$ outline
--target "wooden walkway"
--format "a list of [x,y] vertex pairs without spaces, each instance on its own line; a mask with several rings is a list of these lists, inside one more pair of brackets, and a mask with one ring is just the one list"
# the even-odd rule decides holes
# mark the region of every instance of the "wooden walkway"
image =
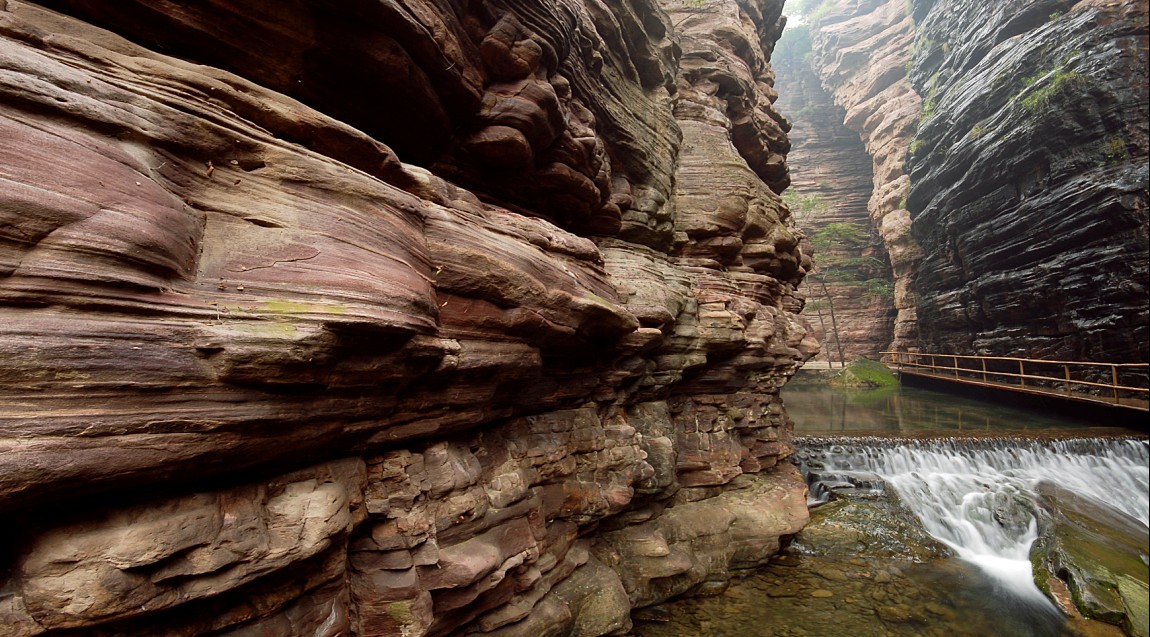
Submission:
[[899,373],[969,385],[1122,408],[1144,412],[1150,411],[1150,390],[1148,386],[1148,363],[1132,363],[1128,364],[1063,361],[1002,357],[900,352],[882,352],[882,362]]

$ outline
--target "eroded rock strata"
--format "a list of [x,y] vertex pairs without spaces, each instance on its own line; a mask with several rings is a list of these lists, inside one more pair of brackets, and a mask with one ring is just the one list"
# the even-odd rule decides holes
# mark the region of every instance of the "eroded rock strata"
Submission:
[[789,134],[793,146],[787,160],[795,179],[787,193],[798,227],[819,246],[814,250],[816,267],[803,283],[809,299],[803,311],[824,346],[820,358],[835,361],[842,360],[877,359],[892,343],[894,325],[893,276],[885,245],[870,220],[869,205],[874,188],[873,161],[857,132],[843,125],[847,114],[824,87],[813,67],[813,55],[808,24],[790,25],[780,40],[771,62],[777,73],[778,107],[792,119],[793,127]]
[[896,281],[894,347],[946,352],[1114,362],[1143,362],[1150,356],[1146,296],[1148,287],[1147,2],[1139,1],[1018,0],[988,4],[966,0],[924,0],[911,3],[829,0],[811,15],[814,68],[846,112],[845,124],[859,133],[875,161],[875,188],[870,207],[872,220],[887,244]]
[[808,17],[811,47],[809,62],[836,104],[844,110],[842,124],[857,133],[872,161],[872,186],[867,208],[871,229],[881,240],[891,269],[893,291],[883,304],[895,312],[888,348],[900,350],[918,347],[917,299],[915,281],[923,251],[911,231],[911,215],[907,203],[909,183],[905,164],[920,114],[921,98],[907,77],[907,65],[915,35],[915,23],[907,11],[907,3],[895,0],[877,1],[830,0],[818,6],[819,12]]
[[237,2],[185,3],[0,0],[0,508],[9,522],[0,559],[0,623],[6,635],[604,635],[627,630],[631,608],[722,587],[731,570],[760,564],[806,522],[805,485],[788,462],[790,429],[777,390],[817,346],[801,319],[798,286],[809,264],[779,193],[788,185],[786,121],[775,109],[769,54],[781,28],[781,2],[343,3],[308,0],[265,8]]
[[1070,360],[1144,362],[1150,358],[1150,309],[1147,304],[1148,278],[1148,158],[1147,1],[1107,1],[1031,0],[989,5],[953,1],[916,4],[917,49],[910,76],[926,104],[910,165],[909,207],[914,213],[914,234],[924,253],[917,284],[919,332],[925,348]]

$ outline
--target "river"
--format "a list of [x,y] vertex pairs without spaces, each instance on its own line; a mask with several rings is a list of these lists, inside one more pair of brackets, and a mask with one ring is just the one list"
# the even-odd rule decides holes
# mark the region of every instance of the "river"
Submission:
[[734,580],[722,596],[688,599],[635,613],[635,634],[644,637],[844,637],[937,636],[1047,637],[1123,635],[1117,626],[1065,615],[1035,585],[1029,553],[1039,531],[1038,485],[1054,485],[1146,528],[1150,475],[1146,435],[1089,426],[1099,424],[1011,408],[918,388],[897,387],[866,391],[835,389],[823,384],[799,383],[784,389],[784,401],[795,424],[796,459],[811,485],[812,523],[767,567]]
[[797,376],[782,392],[787,411],[794,422],[796,435],[857,434],[872,433],[913,435],[927,433],[975,433],[1064,432],[1094,428],[1100,424],[1050,413],[1026,410],[1005,405],[977,400],[954,394],[907,386],[894,386],[868,390],[832,388],[825,383],[804,382]]

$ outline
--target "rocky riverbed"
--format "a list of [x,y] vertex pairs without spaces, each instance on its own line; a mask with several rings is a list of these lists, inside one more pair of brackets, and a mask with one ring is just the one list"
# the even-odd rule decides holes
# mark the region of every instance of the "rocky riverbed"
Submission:
[[[779,556],[765,567],[733,582],[720,596],[687,600],[637,611],[634,633],[642,637],[757,636],[783,637],[849,635],[861,637],[941,636],[1053,637],[1143,635],[1141,601],[1145,596],[1146,524],[1119,510],[1140,507],[1139,503],[1104,503],[1062,465],[1055,470],[1066,472],[1065,487],[1038,481],[1033,494],[998,484],[990,471],[975,479],[979,493],[966,494],[947,520],[969,544],[932,528],[930,511],[921,511],[915,495],[906,496],[906,485],[878,462],[866,467],[859,448],[884,444],[874,438],[850,448],[843,438],[829,443],[800,439],[796,444],[814,494],[830,498],[824,503],[815,500],[810,523]],[[1088,466],[1096,462],[1130,466],[1113,476],[1093,475],[1117,489],[1145,489],[1122,481],[1138,461],[1144,441],[1065,441],[1056,433],[1048,443],[968,440],[974,458],[1004,443],[1025,475],[1028,455],[1047,444],[1070,465]],[[961,458],[955,458],[948,475],[933,473],[928,462],[906,470],[923,480],[917,488],[930,500],[944,499],[963,471]],[[1039,568],[1038,587],[1026,572],[1016,578],[1019,565],[1026,571],[1026,553]],[[1010,559],[1010,540],[1020,537],[1023,560]],[[979,544],[999,544],[1002,557],[988,554]],[[1037,463],[1059,465],[1058,461],[1037,458]],[[828,454],[836,454],[837,463],[824,460]]]
[[[641,615],[634,632],[642,637],[735,636],[808,637],[848,634],[859,637],[959,637],[1065,635],[1122,635],[1118,628],[1080,620],[1068,625],[1052,606],[1015,604],[1003,597],[996,582],[977,567],[955,558],[949,550],[930,539],[898,503],[885,499],[870,501],[857,498],[842,500],[814,509],[810,526],[798,535],[786,552],[761,571],[735,581],[721,597],[687,600]],[[1093,632],[1078,630],[1090,624]]]

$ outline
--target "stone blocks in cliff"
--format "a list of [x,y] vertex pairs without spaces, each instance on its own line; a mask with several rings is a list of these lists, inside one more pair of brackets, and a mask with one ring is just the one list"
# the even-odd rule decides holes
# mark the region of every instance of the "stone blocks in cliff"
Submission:
[[[77,0],[35,3],[0,4],[0,422],[0,511],[22,521],[2,550],[0,624],[16,635],[356,634],[436,637],[474,628],[493,635],[604,634],[627,630],[631,606],[658,601],[766,558],[802,521],[792,502],[805,488],[792,470],[766,471],[790,452],[777,389],[814,350],[796,310],[803,254],[779,193],[787,183],[785,119],[775,111],[764,44],[778,35],[781,2],[751,7],[728,1],[699,9],[680,30],[664,8],[644,0],[611,7],[575,2],[494,13],[412,2],[352,7],[311,0],[269,14],[243,3],[192,4],[164,13],[135,0],[99,7]],[[604,529],[642,539],[613,554]],[[685,531],[692,509],[717,524]],[[630,572],[668,575],[662,587]],[[768,521],[752,505],[781,515]]]

